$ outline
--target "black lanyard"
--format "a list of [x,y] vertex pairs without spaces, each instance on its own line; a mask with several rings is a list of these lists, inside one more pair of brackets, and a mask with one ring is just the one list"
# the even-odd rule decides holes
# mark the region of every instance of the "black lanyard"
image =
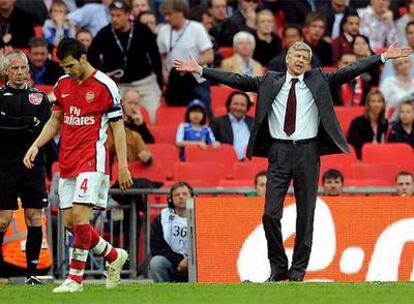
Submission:
[[176,44],[172,45],[172,42],[173,30],[171,26],[170,30],[169,53],[173,52],[172,51],[184,34],[190,22],[188,21],[187,20],[185,26],[183,30],[179,35],[175,41],[175,43]]
[[113,35],[118,46],[124,55],[124,62],[123,66],[124,70],[126,69],[127,65],[128,58],[127,55],[130,48],[134,32],[134,24],[131,24],[131,28],[129,33],[127,45],[125,50],[113,27],[111,27]]

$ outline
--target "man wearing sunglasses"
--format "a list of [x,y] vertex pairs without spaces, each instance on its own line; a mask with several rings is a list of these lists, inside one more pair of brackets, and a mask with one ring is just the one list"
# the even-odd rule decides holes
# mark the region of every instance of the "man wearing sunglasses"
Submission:
[[260,0],[239,0],[239,6],[238,10],[234,13],[232,17],[227,20],[223,25],[222,32],[218,41],[220,46],[232,46],[233,40],[233,36],[237,33],[241,31],[246,31],[255,34],[256,14],[260,4]]

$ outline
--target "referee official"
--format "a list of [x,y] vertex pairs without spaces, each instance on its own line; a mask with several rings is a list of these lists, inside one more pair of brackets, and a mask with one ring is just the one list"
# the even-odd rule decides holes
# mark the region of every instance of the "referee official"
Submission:
[[[35,276],[41,247],[42,237],[41,219],[42,209],[48,205],[45,183],[46,174],[44,156],[37,157],[32,170],[27,169],[23,163],[25,153],[39,134],[50,115],[50,104],[46,95],[42,92],[28,86],[27,81],[29,77],[29,66],[27,56],[22,51],[13,51],[6,54],[1,60],[1,71],[7,83],[0,89],[0,183],[1,187],[0,196],[0,249],[8,226],[12,218],[13,210],[18,209],[18,197],[20,197],[24,209],[27,228],[27,239],[25,248],[27,264],[26,275],[26,284],[32,285],[41,284],[40,280]],[[0,253],[0,263],[4,264]]]

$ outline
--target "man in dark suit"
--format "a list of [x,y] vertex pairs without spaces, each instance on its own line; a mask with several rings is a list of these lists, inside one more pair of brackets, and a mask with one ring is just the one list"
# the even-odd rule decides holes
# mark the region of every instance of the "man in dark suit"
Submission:
[[250,130],[253,122],[253,118],[247,115],[247,113],[252,105],[250,98],[246,93],[239,91],[235,91],[229,95],[226,102],[226,106],[228,114],[212,119],[210,123],[211,128],[217,141],[233,145],[238,157],[240,160],[245,158],[245,149],[250,136]]
[[[335,72],[325,72],[319,68],[306,71],[312,56],[312,51],[308,45],[302,42],[297,42],[289,49],[286,59],[287,73],[269,72],[263,77],[252,77],[200,67],[194,59],[187,61],[175,61],[174,66],[180,71],[200,73],[204,77],[235,88],[239,90],[259,93],[253,125],[247,151],[247,157],[255,156],[268,158],[269,162],[263,220],[263,224],[268,246],[268,256],[271,268],[270,282],[283,280],[302,281],[308,264],[312,245],[314,213],[316,202],[321,155],[350,152],[334,110],[331,92],[338,86],[349,81],[358,75],[382,63],[386,60],[409,56],[412,52],[410,48],[397,48],[393,43],[384,54],[366,58]],[[297,206],[296,235],[292,264],[288,271],[288,259],[285,252],[281,230],[281,222],[284,200],[292,178]]]

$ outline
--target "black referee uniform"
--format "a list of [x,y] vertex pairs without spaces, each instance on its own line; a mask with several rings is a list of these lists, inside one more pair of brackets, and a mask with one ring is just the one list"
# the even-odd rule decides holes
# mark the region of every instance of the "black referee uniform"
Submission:
[[44,152],[40,149],[39,154],[36,158],[33,169],[28,169],[24,166],[23,161],[25,154],[40,133],[44,125],[50,117],[50,103],[46,95],[42,92],[26,85],[25,89],[16,89],[6,85],[0,89],[0,183],[1,187],[0,196],[0,210],[16,210],[18,207],[16,198],[21,197],[23,208],[29,208],[40,209],[47,206],[47,195],[45,185],[45,159]]

